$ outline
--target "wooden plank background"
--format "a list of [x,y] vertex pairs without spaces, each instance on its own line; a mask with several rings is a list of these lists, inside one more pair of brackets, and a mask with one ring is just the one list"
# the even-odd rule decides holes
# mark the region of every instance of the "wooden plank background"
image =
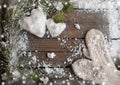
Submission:
[[[88,30],[93,29],[91,28],[97,29],[103,32],[105,36],[109,36],[109,31],[108,26],[107,17],[104,13],[100,12],[96,13],[89,13],[82,11],[78,11],[78,10],[76,11],[72,14],[70,14],[66,15],[67,21],[67,27],[64,31],[60,36],[57,37],[60,38],[68,38],[68,40],[66,44],[74,47],[75,46],[77,45],[74,43],[76,38],[77,38],[77,42],[79,40],[81,44],[84,40],[85,36],[85,34],[86,34]],[[64,56],[65,54],[63,53],[68,53],[69,55],[70,51],[68,49],[63,46],[61,46],[61,41],[60,41],[56,38],[51,38],[53,37],[48,38],[45,36],[47,36],[46,34],[43,38],[35,37],[37,36],[30,34],[32,33],[28,33],[28,38],[29,42],[28,51],[31,52],[35,52],[37,50],[39,52],[46,52],[44,53],[51,52],[55,52],[60,55],[64,54],[62,55]],[[79,23],[81,27],[81,29],[79,30],[74,27],[75,22],[76,23]],[[60,56],[61,58],[63,57],[61,56]],[[57,57],[58,59],[60,58],[58,57]],[[38,56],[40,56],[39,54]]]
[[[40,66],[38,70],[39,73],[42,73],[42,76],[46,76],[49,77],[49,81],[48,85],[52,82],[56,83],[52,85],[66,85],[67,80],[69,80],[70,84],[71,85],[80,85],[80,79],[77,78],[74,74],[71,68],[71,63],[75,61],[77,59],[83,57],[82,52],[81,55],[72,56],[73,52],[69,49],[66,47],[69,46],[70,46],[74,47],[79,45],[80,44],[81,44],[85,45],[84,40],[86,33],[91,29],[97,29],[103,32],[105,36],[109,37],[109,32],[108,25],[109,25],[107,17],[104,12],[87,12],[84,10],[77,10],[72,13],[70,13],[65,15],[67,20],[67,22],[66,20],[67,27],[63,32],[61,35],[56,38],[52,38],[50,35],[49,39],[47,34],[42,38],[40,38],[28,32],[28,39],[29,45],[27,49],[26,55],[21,56],[19,60],[19,62],[24,63],[29,63],[30,59],[34,56],[36,56],[38,60],[38,62],[42,64],[44,61],[46,64],[50,64],[51,67],[48,68],[59,68],[64,69],[65,75],[63,76],[60,75],[62,74],[58,74],[58,75],[54,73],[50,74],[45,73],[45,68],[44,66]],[[47,56],[48,51],[49,52],[54,52],[56,55],[57,56],[53,59],[49,59]],[[68,40],[66,44],[68,46],[65,46],[61,45],[62,41],[57,40],[60,38],[61,40],[62,38],[66,40],[67,37],[68,39]],[[81,29],[79,30],[75,28],[74,24],[75,24],[77,23],[80,25]],[[22,85],[20,81],[12,84],[10,85]],[[75,40],[76,38],[78,42],[77,43],[77,44],[75,44]],[[29,53],[33,54],[30,57],[29,55],[28,57]],[[73,79],[69,79],[71,78],[70,76],[71,74]],[[69,62],[68,58],[69,59],[70,57],[71,61]],[[32,64],[30,65],[34,68],[35,68]],[[64,80],[65,82],[65,83],[63,82]],[[90,85],[89,83],[88,85]]]
[[[36,56],[39,61],[37,62],[41,63],[46,62],[44,63],[49,64],[52,66],[49,68],[61,68],[65,70],[65,76],[60,77],[61,78],[55,78],[56,74],[55,73],[51,74],[46,74],[44,70],[44,66],[41,66],[39,70],[39,72],[44,73],[42,74],[48,76],[50,80],[49,82],[58,81],[58,84],[54,84],[56,85],[60,84],[63,81],[67,79],[69,80],[71,84],[69,85],[78,85],[80,84],[80,80],[74,79],[76,80],[70,80],[69,77],[70,73],[74,78],[76,77],[73,72],[70,65],[73,62],[77,59],[83,57],[83,55],[79,55],[71,57],[72,53],[73,54],[68,48],[61,45],[61,41],[58,40],[59,37],[61,39],[68,38],[67,45],[75,47],[76,46],[81,43],[84,45],[85,45],[84,41],[85,35],[88,31],[88,30],[93,29],[91,28],[97,29],[103,32],[105,36],[107,36],[109,37],[108,21],[107,17],[104,12],[95,12],[97,13],[92,12],[88,13],[84,11],[80,10],[76,10],[75,12],[68,14],[66,14],[67,22],[66,21],[67,27],[61,35],[56,38],[49,37],[48,39],[47,34],[42,38],[37,37],[34,35],[28,32],[28,36],[29,44],[27,52],[28,53],[24,56],[20,57],[20,63],[21,61],[27,63],[29,63],[26,61],[30,61],[30,57],[29,59],[28,55],[31,51],[32,54],[31,57]],[[56,55],[57,56],[53,59],[49,59],[46,54],[50,52],[54,52]],[[80,30],[76,29],[74,25],[76,23],[80,24],[81,29]],[[74,43],[76,38],[78,39],[76,40],[80,42],[77,44]],[[69,62],[66,60],[70,58],[72,61],[70,62]],[[57,75],[59,77],[60,75]],[[62,85],[64,85],[63,83]]]

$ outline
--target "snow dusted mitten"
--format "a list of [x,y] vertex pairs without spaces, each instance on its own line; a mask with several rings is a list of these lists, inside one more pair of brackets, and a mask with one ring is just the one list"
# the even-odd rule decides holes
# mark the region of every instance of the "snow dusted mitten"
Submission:
[[54,19],[48,19],[46,24],[49,31],[52,37],[56,37],[60,35],[65,29],[66,28],[66,24],[64,23],[56,23],[52,20]]
[[43,37],[45,33],[46,29],[46,25],[45,27],[46,23],[46,15],[43,11],[42,8],[39,7],[39,9],[33,9],[31,13],[31,16],[29,17],[25,17],[22,21],[21,19],[20,24],[21,28],[26,30],[39,37]]
[[90,80],[101,85],[119,85],[120,83],[119,79],[120,79],[119,73],[116,68],[112,60],[107,51],[106,45],[103,33],[98,30],[94,29],[91,29],[87,34],[85,40],[86,38],[86,42],[88,49],[90,55],[91,61],[87,59],[83,59],[75,61],[72,65],[73,70],[77,76],[86,80]]

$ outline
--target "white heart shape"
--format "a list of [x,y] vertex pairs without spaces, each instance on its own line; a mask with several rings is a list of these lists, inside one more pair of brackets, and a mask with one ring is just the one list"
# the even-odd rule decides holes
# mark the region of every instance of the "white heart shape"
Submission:
[[64,23],[56,23],[52,20],[54,19],[48,19],[46,24],[49,31],[52,37],[56,37],[60,35],[65,29],[66,28],[66,24]]
[[39,9],[33,9],[31,13],[31,16],[29,17],[25,17],[20,23],[21,28],[26,30],[39,37],[43,37],[44,36],[46,29],[46,25],[45,27],[46,23],[46,13],[45,15],[43,11],[40,7]]

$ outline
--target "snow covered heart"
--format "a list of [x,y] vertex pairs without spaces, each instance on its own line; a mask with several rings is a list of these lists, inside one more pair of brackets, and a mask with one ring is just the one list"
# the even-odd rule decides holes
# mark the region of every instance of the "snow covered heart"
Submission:
[[[47,28],[50,34],[52,37],[56,37],[60,35],[65,29],[66,28],[66,24],[64,23],[55,23],[53,19],[48,19],[47,21],[47,16],[46,15],[43,11],[41,7],[37,8],[39,9],[34,9],[31,11],[31,15],[28,17],[24,17],[20,22],[20,26],[21,28],[26,30],[37,36],[41,38],[45,35],[46,30]],[[46,28],[46,25],[48,27]]]

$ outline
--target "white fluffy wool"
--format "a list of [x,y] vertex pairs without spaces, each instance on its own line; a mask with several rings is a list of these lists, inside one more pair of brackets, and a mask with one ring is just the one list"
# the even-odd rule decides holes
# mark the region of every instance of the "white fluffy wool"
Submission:
[[46,23],[48,29],[52,37],[56,37],[60,35],[65,29],[66,28],[66,24],[64,23],[56,23],[52,20],[54,19],[48,19]]
[[20,23],[21,28],[25,29],[26,30],[39,37],[43,37],[45,33],[46,29],[45,22],[46,24],[46,15],[43,11],[42,8],[39,7],[39,9],[33,9],[31,13],[31,16],[29,17],[25,17]]

